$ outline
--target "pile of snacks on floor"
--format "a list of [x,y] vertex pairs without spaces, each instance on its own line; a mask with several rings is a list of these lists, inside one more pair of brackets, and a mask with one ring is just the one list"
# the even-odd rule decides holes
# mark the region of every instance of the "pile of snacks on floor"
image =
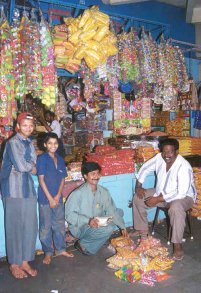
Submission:
[[134,283],[137,282],[151,286],[152,286],[156,283],[170,278],[170,275],[167,273],[165,271],[171,268],[174,261],[167,255],[169,255],[168,251],[166,247],[162,246],[160,240],[157,239],[150,236],[146,239],[142,240],[136,245],[130,238],[126,238],[121,236],[111,240],[111,246],[116,250],[116,254],[110,257],[106,260],[108,263],[108,267],[115,270],[115,276],[120,279],[130,283]]
[[197,193],[197,196],[196,201],[193,206],[191,215],[195,217],[201,217],[201,168],[197,167],[195,167],[193,168],[195,184]]

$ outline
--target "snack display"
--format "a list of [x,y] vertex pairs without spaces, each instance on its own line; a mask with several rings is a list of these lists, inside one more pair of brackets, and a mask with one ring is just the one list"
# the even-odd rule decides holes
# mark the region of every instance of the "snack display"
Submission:
[[166,127],[166,131],[168,135],[177,136],[177,135],[182,136],[189,136],[190,127],[190,123],[189,120],[183,119],[177,119],[167,122]]
[[179,153],[184,156],[191,155],[201,155],[201,147],[200,140],[199,138],[187,136],[188,137],[176,136],[175,137],[179,142]]
[[197,167],[193,167],[194,178],[197,194],[196,200],[192,208],[191,216],[192,214],[192,216],[200,218],[201,216],[201,168]]
[[40,96],[42,103],[48,107],[54,107],[56,102],[57,94],[57,78],[54,60],[54,52],[53,45],[51,37],[50,30],[47,23],[46,22],[42,16],[39,28],[40,35],[41,51],[41,61],[42,83],[42,93]]
[[114,174],[133,173],[134,171],[134,151],[132,150],[113,150],[113,147],[108,148],[106,145],[106,147],[108,150],[108,152],[101,155],[99,152],[100,149],[98,149],[98,152],[92,153],[88,153],[86,156],[87,161],[93,161],[99,163],[101,167],[101,174],[105,176],[108,176]]
[[154,148],[151,144],[147,143],[138,143],[138,145],[135,145],[135,162],[139,163],[140,162],[144,162],[151,158],[156,154],[158,153],[158,149],[154,149]]
[[16,102],[14,98],[15,96],[15,78],[14,73],[13,56],[12,54],[14,43],[10,27],[3,11],[2,10],[2,15],[0,23],[0,28],[1,32],[0,37],[0,91],[0,101],[1,99],[0,108],[0,119],[1,117],[0,126],[0,136],[3,138],[8,138],[12,133],[12,125],[13,119],[16,114]]
[[39,30],[39,26],[35,19],[33,15],[30,20],[27,14],[28,13],[24,12],[21,20],[20,27],[20,39],[22,59],[23,68],[23,72],[25,79],[25,94],[33,91],[37,92],[42,89],[42,83],[41,66],[40,41]]
[[13,23],[11,29],[13,40],[13,60],[14,70],[13,72],[16,86],[15,87],[15,98],[20,101],[23,101],[23,98],[26,92],[26,81],[23,63],[22,60],[21,44],[20,39],[21,30],[20,23],[20,14],[18,9],[15,9],[14,12]]

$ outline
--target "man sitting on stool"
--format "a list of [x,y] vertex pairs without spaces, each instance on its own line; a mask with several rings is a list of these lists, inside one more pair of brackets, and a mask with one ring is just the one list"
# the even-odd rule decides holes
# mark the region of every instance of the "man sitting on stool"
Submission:
[[[99,185],[98,182],[101,176],[100,172],[101,168],[98,163],[92,162],[85,162],[82,166],[82,174],[85,180],[85,183],[75,190],[71,194],[67,200],[65,208],[65,216],[68,223],[71,234],[78,239],[75,243],[75,248],[79,250],[82,253],[87,255],[96,253],[110,237],[115,229],[119,227],[123,236],[128,236],[123,219],[123,210],[116,208],[116,207],[107,189]],[[104,227],[101,227],[97,218],[95,217],[111,217],[111,222]]]
[[[173,258],[180,261],[183,257],[182,241],[185,225],[186,211],[192,207],[196,197],[196,190],[194,185],[193,172],[191,167],[187,160],[185,160],[182,156],[178,154],[179,142],[175,139],[165,139],[160,145],[160,150],[161,152],[143,164],[138,173],[134,199],[133,202],[133,209],[134,227],[140,234],[142,238],[148,236],[148,231],[147,208],[159,206],[168,208],[168,212],[170,219],[170,224],[172,228],[172,236],[171,241],[173,244]],[[156,189],[144,189],[142,185],[146,177],[151,172],[156,172]]]

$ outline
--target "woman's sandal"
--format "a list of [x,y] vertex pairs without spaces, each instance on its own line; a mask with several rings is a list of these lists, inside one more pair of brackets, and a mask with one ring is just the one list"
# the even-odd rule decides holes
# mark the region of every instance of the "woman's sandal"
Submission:
[[9,268],[10,271],[12,275],[15,279],[23,279],[28,277],[28,276],[24,270],[23,271],[19,265],[11,265]]

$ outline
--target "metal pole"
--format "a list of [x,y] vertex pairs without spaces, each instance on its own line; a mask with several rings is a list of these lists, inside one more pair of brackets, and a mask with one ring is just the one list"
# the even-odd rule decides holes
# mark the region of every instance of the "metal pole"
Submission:
[[180,44],[188,46],[193,46],[191,47],[196,48],[201,49],[201,45],[198,45],[191,43],[186,42],[173,39],[170,38],[169,41],[171,41],[171,42]]
[[13,17],[13,13],[15,6],[15,0],[10,0],[9,15],[9,23],[11,24]]

